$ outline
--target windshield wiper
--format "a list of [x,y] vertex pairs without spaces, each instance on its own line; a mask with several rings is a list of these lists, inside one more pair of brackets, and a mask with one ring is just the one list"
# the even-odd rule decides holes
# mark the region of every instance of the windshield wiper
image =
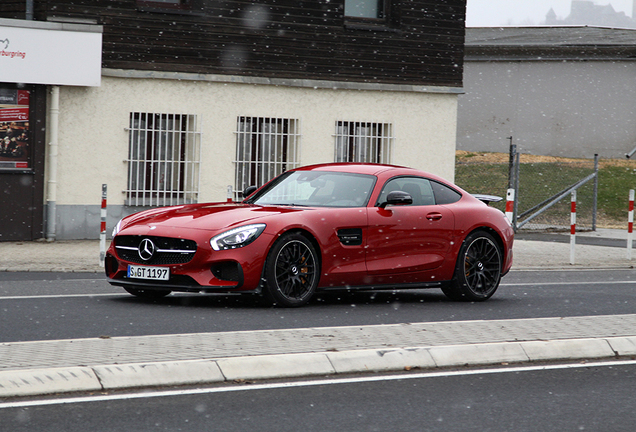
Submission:
[[266,206],[285,206],[304,207],[308,207],[307,205],[292,203],[268,203],[266,204],[256,203],[257,205]]

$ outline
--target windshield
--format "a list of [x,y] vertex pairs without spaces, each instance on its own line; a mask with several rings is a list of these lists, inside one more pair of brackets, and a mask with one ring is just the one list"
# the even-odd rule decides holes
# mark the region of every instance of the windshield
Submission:
[[332,207],[361,207],[366,206],[375,183],[375,176],[335,172],[303,171],[294,171],[282,175],[268,187],[246,202],[259,205],[286,205]]

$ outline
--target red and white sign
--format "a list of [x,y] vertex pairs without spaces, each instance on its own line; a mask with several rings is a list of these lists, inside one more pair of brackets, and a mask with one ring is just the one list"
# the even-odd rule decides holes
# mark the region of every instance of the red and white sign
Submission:
[[18,90],[17,93],[17,105],[23,105],[27,106],[29,105],[30,97],[30,92],[27,90]]
[[27,107],[11,108],[0,108],[0,122],[24,122],[29,120],[29,110],[28,105]]
[[84,86],[99,86],[101,82],[102,26],[93,25],[67,24],[7,19],[0,19],[0,82],[14,82],[36,84]]

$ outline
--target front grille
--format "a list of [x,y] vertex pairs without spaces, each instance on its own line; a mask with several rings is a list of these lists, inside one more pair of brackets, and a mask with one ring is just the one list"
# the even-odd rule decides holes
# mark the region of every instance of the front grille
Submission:
[[[168,265],[183,264],[189,262],[194,256],[197,249],[197,245],[195,241],[177,238],[173,238],[152,236],[115,236],[115,246],[119,257],[123,260],[139,264],[158,265]],[[146,260],[142,259],[139,252],[139,246],[144,239],[150,239],[157,250],[150,259]]]

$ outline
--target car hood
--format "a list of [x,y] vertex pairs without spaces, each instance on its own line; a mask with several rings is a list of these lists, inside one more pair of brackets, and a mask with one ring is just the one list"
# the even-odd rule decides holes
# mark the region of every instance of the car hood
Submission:
[[149,210],[132,215],[126,220],[123,229],[146,226],[150,228],[178,228],[216,231],[256,222],[274,215],[303,211],[308,209],[284,207],[263,207],[254,205],[238,203],[209,203],[207,204],[197,204],[171,207]]

